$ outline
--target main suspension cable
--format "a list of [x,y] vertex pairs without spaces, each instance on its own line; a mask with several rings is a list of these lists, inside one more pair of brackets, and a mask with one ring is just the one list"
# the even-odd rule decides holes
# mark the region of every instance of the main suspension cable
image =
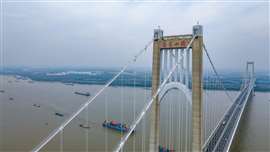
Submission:
[[118,73],[97,92],[93,97],[94,98],[89,98],[87,102],[81,105],[78,110],[74,112],[71,116],[64,121],[59,127],[54,130],[45,138],[31,151],[33,152],[37,152],[39,151],[50,141],[60,132],[77,116],[91,103],[107,88],[125,71],[130,65],[137,61],[137,60],[148,48],[152,43],[154,41],[152,40],[148,42],[146,46],[142,49],[134,56],[132,60],[131,60],[123,67],[119,73]]
[[232,103],[233,101],[234,103],[233,99],[228,92],[225,86],[223,81],[217,71],[212,61],[208,52],[204,43],[203,42],[203,47],[205,51],[209,61],[214,72],[217,77],[221,83],[221,85],[226,94]]

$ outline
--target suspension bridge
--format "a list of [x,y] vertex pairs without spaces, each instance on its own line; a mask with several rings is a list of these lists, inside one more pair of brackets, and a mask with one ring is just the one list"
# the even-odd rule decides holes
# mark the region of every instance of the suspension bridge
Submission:
[[[185,124],[185,140],[180,142],[185,142],[185,147],[176,151],[201,151],[205,152],[222,151],[230,151],[234,142],[243,114],[250,99],[254,94],[255,79],[254,68],[254,62],[247,62],[245,75],[240,89],[237,95],[234,97],[227,91],[222,79],[217,70],[203,41],[203,27],[200,25],[193,25],[192,34],[167,36],[163,36],[163,30],[159,28],[154,30],[154,38],[141,50],[108,82],[92,97],[83,104],[57,128],[54,130],[31,151],[36,152],[41,151],[56,135],[62,133],[64,128],[85,109],[93,103],[97,97],[101,96],[102,92],[112,85],[113,82],[133,64],[152,46],[153,50],[152,67],[152,93],[151,97],[140,111],[130,126],[127,132],[123,134],[119,142],[112,151],[118,152],[122,150],[137,126],[148,113],[149,115],[150,130],[149,141],[149,151],[166,151],[160,145],[160,132],[161,128],[160,121],[160,109],[163,99],[170,90],[177,90],[184,95],[187,103],[185,109],[187,113]],[[217,107],[212,106],[212,110],[209,110],[209,104],[206,104],[207,100],[203,97],[203,93],[207,94],[206,89],[211,87],[222,90],[231,104],[230,105],[216,124],[209,126],[208,120],[213,113],[208,113]],[[203,68],[203,58],[204,54],[209,62],[211,69],[215,75],[215,79],[211,78],[211,80],[203,78],[203,74],[207,73]],[[206,84],[211,84],[210,86]]]

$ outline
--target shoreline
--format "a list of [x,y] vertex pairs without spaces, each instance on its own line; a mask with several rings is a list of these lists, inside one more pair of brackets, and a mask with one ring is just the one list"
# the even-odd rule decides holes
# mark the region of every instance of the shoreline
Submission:
[[[100,86],[105,85],[107,81],[98,82],[80,81],[74,81],[66,80],[63,78],[60,80],[50,80],[49,78],[41,79],[43,80],[39,79],[32,78],[29,76],[17,74],[6,74],[0,73],[0,76],[8,76],[13,77],[18,80],[23,79],[21,80],[33,81],[30,83],[37,82],[45,82],[56,83],[60,83],[66,85],[87,85],[95,85]],[[152,89],[151,88],[151,84],[147,83],[146,84],[138,83],[142,81],[137,81],[136,83],[136,79],[132,80],[132,79],[129,81],[133,81],[133,84],[127,83],[117,82],[119,83],[114,83],[109,87],[133,87],[140,88],[148,90]],[[255,91],[258,92],[270,92],[270,89],[266,89],[258,88],[255,87]],[[234,87],[228,88],[227,86],[226,91],[239,91],[239,87],[238,89],[235,85]],[[223,89],[213,88],[203,88],[206,90],[210,90],[223,91]],[[135,80],[136,84],[134,86],[134,82]],[[22,78],[17,78],[17,77],[21,77]],[[149,83],[149,80],[145,81],[147,82],[148,81]]]

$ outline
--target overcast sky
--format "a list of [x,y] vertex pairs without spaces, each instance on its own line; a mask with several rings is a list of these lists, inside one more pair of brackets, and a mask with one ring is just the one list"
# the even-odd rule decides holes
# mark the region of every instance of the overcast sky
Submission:
[[[2,7],[1,14],[3,21],[3,42],[2,56],[5,66],[35,66],[33,67],[46,66],[52,67],[59,66],[100,66],[104,67],[113,66],[121,66],[126,62],[153,37],[153,29],[159,25],[164,31],[165,35],[187,34],[192,33],[192,26],[198,22],[204,26],[204,41],[218,69],[243,69],[247,60],[253,60],[256,64],[256,69],[260,69],[269,70],[269,61],[270,57],[269,48],[269,3],[194,3],[164,3],[136,2],[132,1],[117,3],[80,3],[68,2],[62,3],[50,2],[34,3],[10,2],[4,0]],[[151,52],[149,51],[137,66],[151,66]]]

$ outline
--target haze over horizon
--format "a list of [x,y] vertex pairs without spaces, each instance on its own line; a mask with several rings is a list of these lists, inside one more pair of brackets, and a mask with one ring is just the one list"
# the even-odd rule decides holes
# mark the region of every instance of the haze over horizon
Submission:
[[[218,69],[243,70],[247,60],[255,61],[256,70],[260,70],[269,71],[270,67],[269,62],[270,57],[269,48],[269,6],[267,2],[263,3],[249,3],[245,4],[241,3],[237,4],[228,2],[224,3],[210,3],[204,2],[200,3],[190,2],[182,3],[178,2],[172,3],[157,3],[135,2],[131,1],[127,2],[116,2],[107,4],[87,2],[83,3],[75,3],[61,2],[57,3],[49,2],[32,3],[14,2],[10,2],[4,0],[2,4],[1,16],[3,28],[2,35],[2,46],[1,57],[3,66],[51,67],[66,67],[70,66],[79,67],[120,67],[124,64],[146,44],[153,36],[153,29],[159,26],[164,30],[165,35],[187,34],[192,33],[192,26],[198,22],[204,26],[204,41],[215,64]],[[151,49],[144,56],[140,63],[137,64],[138,67],[151,67],[152,57]]]

